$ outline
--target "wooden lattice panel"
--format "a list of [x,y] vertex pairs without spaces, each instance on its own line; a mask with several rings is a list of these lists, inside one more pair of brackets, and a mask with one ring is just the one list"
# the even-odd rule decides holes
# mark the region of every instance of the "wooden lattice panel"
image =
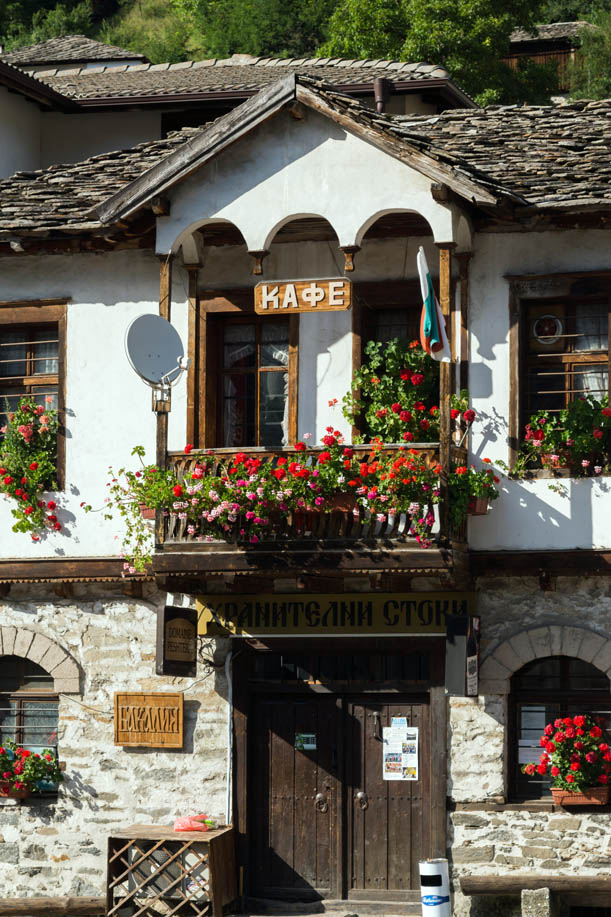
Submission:
[[223,906],[235,898],[235,864],[231,829],[221,829],[205,833],[195,832],[177,833],[168,828],[157,828],[153,826],[133,826],[133,833],[128,829],[119,836],[108,838],[107,917],[187,917],[201,917],[212,914],[216,917],[221,917]]

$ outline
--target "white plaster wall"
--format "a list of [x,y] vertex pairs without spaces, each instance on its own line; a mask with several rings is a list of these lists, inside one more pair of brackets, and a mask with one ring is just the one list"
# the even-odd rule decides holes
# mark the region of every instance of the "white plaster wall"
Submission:
[[[67,308],[66,441],[66,492],[62,495],[58,517],[65,530],[47,535],[38,545],[33,543],[28,535],[11,533],[10,501],[0,500],[0,557],[83,556],[118,555],[122,530],[118,520],[114,523],[102,522],[101,513],[84,514],[80,506],[81,501],[100,508],[104,507],[108,466],[132,465],[131,450],[136,445],[145,445],[148,461],[155,461],[155,418],[151,408],[151,390],[133,373],[124,351],[125,332],[132,319],[146,312],[158,313],[159,262],[152,254],[140,252],[125,252],[107,255],[79,255],[4,259],[0,264],[0,301],[62,297],[71,298]],[[186,387],[184,378],[174,391],[169,446],[177,449],[185,445]],[[187,311],[182,275],[177,271],[171,320],[186,343]]]
[[227,219],[240,229],[250,250],[267,249],[278,227],[296,215],[321,215],[335,228],[340,245],[349,245],[360,239],[368,224],[384,211],[412,210],[421,214],[430,224],[436,241],[453,241],[452,206],[434,202],[430,193],[430,180],[315,112],[307,110],[303,121],[296,121],[283,111],[232,146],[229,152],[210,161],[170,191],[171,215],[157,219],[157,251],[165,253],[177,246],[179,238],[207,220]]
[[122,112],[65,114],[58,112],[48,112],[41,117],[41,164],[43,168],[54,164],[78,162],[96,154],[130,148],[145,141],[156,140],[161,137],[161,115],[159,111],[132,111]]
[[[507,429],[509,406],[509,282],[504,275],[559,273],[611,268],[608,234],[602,231],[477,235],[474,240],[474,255],[470,269],[469,339],[470,355],[469,380],[473,406],[478,416],[472,437],[471,458],[477,464],[483,457],[508,461]],[[607,547],[611,544],[611,479],[606,478],[576,481],[502,481],[501,494],[486,516],[469,520],[469,545],[476,549],[549,549]],[[555,490],[550,489],[550,483],[557,485]]]
[[1,131],[0,154],[0,179],[20,171],[35,170],[41,168],[41,112],[35,103],[29,102],[19,94],[9,92],[0,86],[0,127]]

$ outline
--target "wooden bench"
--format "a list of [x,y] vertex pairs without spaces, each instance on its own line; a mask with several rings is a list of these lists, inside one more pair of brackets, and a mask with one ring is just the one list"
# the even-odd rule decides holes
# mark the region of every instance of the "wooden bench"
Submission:
[[561,896],[563,901],[574,904],[581,904],[585,900],[594,905],[607,905],[611,899],[611,875],[592,876],[523,874],[516,873],[501,875],[473,875],[460,878],[460,887],[464,895],[473,896],[502,896],[521,895],[523,890],[534,890],[546,888],[554,895]]
[[106,899],[102,897],[23,897],[21,898],[6,898],[0,899],[0,917],[42,917],[58,917],[58,915],[74,915],[80,917],[98,917],[106,914]]

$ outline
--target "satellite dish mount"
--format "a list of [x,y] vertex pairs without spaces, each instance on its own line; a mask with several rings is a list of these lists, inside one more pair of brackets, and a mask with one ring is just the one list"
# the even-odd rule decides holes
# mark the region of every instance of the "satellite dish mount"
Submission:
[[185,356],[182,342],[175,328],[162,315],[146,314],[138,317],[131,322],[126,332],[125,343],[127,357],[133,369],[153,391],[153,410],[159,413],[168,413],[171,405],[171,389],[189,368],[191,361]]

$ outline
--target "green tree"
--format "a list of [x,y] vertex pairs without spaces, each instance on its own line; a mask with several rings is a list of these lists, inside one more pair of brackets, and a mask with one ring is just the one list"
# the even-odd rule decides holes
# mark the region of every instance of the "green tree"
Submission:
[[7,9],[10,18],[5,22],[0,14],[3,30],[2,38],[8,50],[16,47],[27,46],[69,34],[92,34],[92,6],[90,0],[82,0],[77,3],[60,3],[50,8],[38,4],[36,9],[31,9],[28,4],[13,4]]
[[573,98],[606,99],[611,97],[611,12],[607,12],[596,17],[597,28],[584,28],[580,30],[580,46],[570,71]]
[[546,23],[575,21],[580,20],[591,21],[595,17],[605,12],[611,11],[611,0],[546,0],[543,6],[541,22]]
[[198,56],[227,57],[234,53],[249,53],[256,56],[300,57],[314,54],[316,47],[326,38],[326,24],[338,0],[171,0],[172,6],[191,30],[190,45]]
[[95,37],[101,41],[144,54],[154,63],[173,63],[188,59],[189,55],[188,42],[189,36],[182,21],[168,0],[123,0],[118,15],[103,22]]
[[392,57],[415,61],[424,61],[445,66],[464,89],[484,103],[527,101],[538,102],[548,98],[557,85],[555,67],[538,65],[528,61],[514,71],[500,59],[509,52],[510,34],[516,26],[533,29],[540,18],[543,0],[416,0],[342,0],[330,19],[328,40],[320,49],[320,54],[369,57]]

